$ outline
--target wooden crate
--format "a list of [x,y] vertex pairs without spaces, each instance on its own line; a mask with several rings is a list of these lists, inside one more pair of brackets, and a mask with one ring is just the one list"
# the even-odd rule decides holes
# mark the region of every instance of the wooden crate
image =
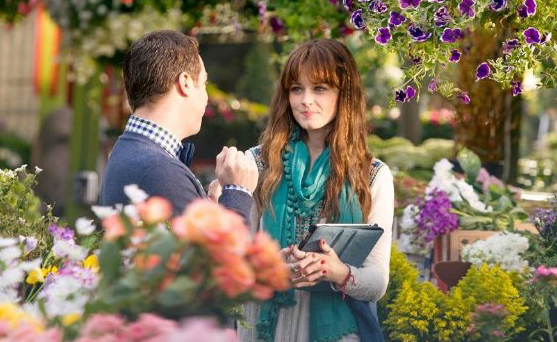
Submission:
[[448,250],[449,255],[448,257],[448,261],[461,261],[460,255],[462,250],[465,245],[471,244],[479,240],[484,240],[495,234],[500,231],[490,231],[468,230],[457,230],[449,233]]

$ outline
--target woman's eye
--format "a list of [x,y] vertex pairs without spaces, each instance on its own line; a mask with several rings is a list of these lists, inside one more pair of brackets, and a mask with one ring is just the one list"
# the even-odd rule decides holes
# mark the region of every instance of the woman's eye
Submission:
[[292,88],[291,86],[291,92],[296,93],[302,92],[301,91],[301,87],[297,86],[293,86]]
[[321,92],[326,90],[327,89],[323,86],[317,86],[313,89],[315,89],[315,91]]

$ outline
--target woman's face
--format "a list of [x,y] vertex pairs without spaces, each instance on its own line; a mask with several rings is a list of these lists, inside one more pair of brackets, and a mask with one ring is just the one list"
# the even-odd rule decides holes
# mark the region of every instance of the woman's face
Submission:
[[310,134],[315,132],[328,130],[330,124],[336,116],[337,108],[337,102],[339,94],[339,89],[324,83],[314,84],[301,72],[299,81],[291,86],[289,90],[289,101],[294,117],[298,124]]

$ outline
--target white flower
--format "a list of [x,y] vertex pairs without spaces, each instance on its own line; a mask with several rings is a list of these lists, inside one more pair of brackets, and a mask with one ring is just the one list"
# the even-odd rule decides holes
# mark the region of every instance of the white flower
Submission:
[[138,211],[136,206],[134,205],[126,205],[123,209],[123,211],[125,214],[126,215],[132,219],[137,220],[139,220],[140,219]]
[[14,170],[14,172],[22,172],[26,170],[27,166],[27,164],[24,164]]
[[54,255],[59,258],[67,258],[72,261],[82,261],[87,255],[87,249],[83,247],[76,245],[73,241],[69,240],[56,240],[52,249]]
[[479,196],[471,185],[467,183],[463,179],[457,180],[456,185],[462,197],[469,203],[471,207],[478,211],[483,212],[491,212],[492,208],[483,203],[479,198]]
[[93,224],[93,220],[92,220],[82,217],[76,220],[75,224],[76,230],[79,235],[83,235],[86,236],[92,234],[95,230],[96,226]]
[[19,264],[19,268],[23,271],[26,272],[30,272],[30,271],[35,269],[40,268],[40,267],[42,263],[42,259],[40,258],[38,258],[31,261],[24,261]]
[[21,249],[17,246],[12,246],[0,249],[0,261],[4,262],[4,263],[8,264],[17,259],[21,256]]
[[7,247],[15,245],[17,242],[18,241],[14,238],[6,238],[0,237],[0,248],[3,247]]
[[45,307],[48,317],[53,318],[53,317],[62,316],[73,313],[82,313],[85,305],[88,301],[90,296],[90,289],[84,287],[82,281],[70,275],[55,276],[52,281],[46,285],[44,290],[40,293],[39,298],[45,298]]
[[38,174],[44,170],[42,169],[37,166],[35,166],[35,173]]
[[143,202],[149,197],[147,193],[139,188],[136,184],[132,184],[124,186],[124,192],[129,199],[130,199],[132,203],[139,203]]
[[404,208],[403,213],[401,220],[399,224],[402,230],[404,231],[415,227],[416,226],[415,217],[419,211],[419,209],[416,205],[410,204]]
[[38,244],[38,241],[34,236],[26,237],[19,235],[19,243],[23,245],[25,255],[29,254],[32,250],[34,250]]
[[509,271],[515,270],[518,271],[524,271],[528,266],[528,261],[522,258],[522,254],[529,248],[528,239],[518,234],[505,232],[501,232],[494,235],[485,240],[480,240],[470,245],[465,246],[461,252],[462,260],[470,262],[476,265],[480,265],[485,262],[490,266],[498,265],[503,269]]
[[103,219],[114,215],[120,212],[112,207],[106,206],[92,206],[91,208],[93,212],[99,219]]
[[19,295],[17,290],[14,287],[4,288],[0,286],[0,303],[10,302],[11,303],[16,303],[20,301]]
[[12,287],[22,282],[25,274],[24,274],[23,270],[18,267],[11,267],[2,271],[0,275],[0,288],[7,288]]

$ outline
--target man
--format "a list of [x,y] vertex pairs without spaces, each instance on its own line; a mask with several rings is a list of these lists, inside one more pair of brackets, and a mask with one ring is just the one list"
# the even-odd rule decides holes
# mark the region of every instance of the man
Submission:
[[[208,97],[206,90],[207,75],[195,39],[176,31],[155,31],[143,36],[131,46],[125,57],[123,66],[124,82],[128,98],[133,114],[128,121],[124,132],[118,139],[109,158],[102,184],[100,205],[111,205],[129,202],[123,191],[125,185],[136,184],[151,196],[160,196],[171,200],[174,215],[179,214],[193,199],[208,197],[200,183],[188,167],[194,147],[187,143],[181,144],[182,140],[199,132]],[[247,218],[253,201],[252,195],[257,183],[258,174],[255,162],[233,147],[224,147],[217,159],[216,173],[222,188],[213,182],[210,191],[210,197],[219,198],[220,203]]]

